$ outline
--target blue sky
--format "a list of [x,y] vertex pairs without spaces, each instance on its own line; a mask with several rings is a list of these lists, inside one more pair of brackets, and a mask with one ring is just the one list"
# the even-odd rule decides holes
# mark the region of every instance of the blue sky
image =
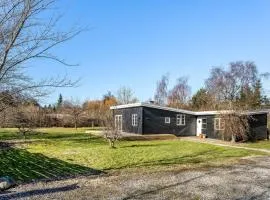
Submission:
[[[92,28],[53,51],[70,63],[79,63],[78,67],[67,68],[56,63],[46,62],[39,63],[39,67],[33,67],[30,73],[39,78],[49,75],[63,74],[67,73],[73,78],[81,78],[80,85],[75,88],[57,89],[52,95],[43,101],[43,103],[54,103],[60,91],[66,99],[72,97],[82,100],[100,98],[109,90],[115,93],[120,86],[127,86],[132,88],[139,99],[143,101],[153,97],[157,80],[165,73],[170,72],[171,86],[179,76],[188,76],[193,92],[204,85],[204,80],[208,77],[210,69],[214,66],[226,66],[230,61],[245,60],[255,61],[260,72],[270,71],[270,1],[266,0],[224,0],[220,1],[214,0],[132,0],[60,0],[57,6],[64,15],[59,28],[67,28],[77,23]],[[270,84],[267,80],[263,85],[270,89]]]

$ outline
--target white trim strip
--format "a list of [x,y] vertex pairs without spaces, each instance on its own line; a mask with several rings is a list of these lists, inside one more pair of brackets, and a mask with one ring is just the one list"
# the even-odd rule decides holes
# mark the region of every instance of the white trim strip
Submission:
[[[170,111],[177,112],[185,114],[195,115],[196,116],[210,115],[229,114],[234,112],[232,111],[227,110],[221,111],[205,111],[197,112],[180,109],[173,108],[160,106],[158,105],[146,103],[135,103],[131,104],[119,105],[110,107],[111,110],[128,108],[137,107],[144,107],[153,108]],[[265,114],[269,113],[269,110],[262,110],[258,111],[251,111],[243,112],[243,114],[250,114],[248,115],[257,114]]]
[[136,107],[146,107],[159,109],[164,110],[170,111],[183,113],[186,114],[195,115],[195,112],[186,110],[179,109],[167,107],[164,107],[153,104],[145,103],[135,103],[133,104],[129,104],[114,106],[113,106],[109,108],[113,110],[118,109],[120,109]]

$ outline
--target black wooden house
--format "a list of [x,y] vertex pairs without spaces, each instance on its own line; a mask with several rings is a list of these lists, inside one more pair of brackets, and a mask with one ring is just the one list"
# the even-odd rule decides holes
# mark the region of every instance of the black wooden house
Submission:
[[[211,111],[197,112],[167,107],[164,107],[149,103],[135,103],[133,104],[121,105],[112,107],[116,127],[121,131],[129,133],[144,134],[173,134],[179,136],[198,136],[205,133],[208,138],[221,138],[225,121],[220,116],[220,111]],[[268,111],[254,111],[244,113],[252,116],[249,121],[250,127],[250,133],[257,139],[267,139],[267,117]]]

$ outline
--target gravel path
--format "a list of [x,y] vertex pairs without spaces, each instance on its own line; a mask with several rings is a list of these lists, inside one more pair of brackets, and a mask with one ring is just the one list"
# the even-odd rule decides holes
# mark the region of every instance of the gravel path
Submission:
[[112,200],[145,199],[233,199],[241,200],[248,199],[257,200],[270,199],[270,157],[257,157],[255,158],[242,159],[241,163],[230,167],[188,171],[177,171],[177,170],[149,173],[124,173],[116,175],[99,177],[88,177],[49,182],[41,182],[34,184],[28,184],[19,186],[10,190],[5,193],[0,194],[0,199],[36,199],[40,200],[45,199],[110,199]]

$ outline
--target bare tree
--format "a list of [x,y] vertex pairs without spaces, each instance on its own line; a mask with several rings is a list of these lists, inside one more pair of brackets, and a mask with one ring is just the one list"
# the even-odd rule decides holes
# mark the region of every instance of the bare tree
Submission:
[[176,85],[174,86],[172,90],[170,90],[168,97],[168,102],[169,106],[174,107],[180,108],[186,106],[190,98],[191,90],[190,86],[188,84],[188,78],[186,77],[180,77],[177,81]]
[[103,124],[104,122],[103,128],[104,126],[103,132],[104,138],[108,141],[111,148],[115,148],[115,144],[118,139],[121,138],[121,132],[118,128],[118,126],[114,120],[113,117],[112,113],[109,111],[107,111],[107,112],[103,114]]
[[117,92],[117,103],[120,104],[125,104],[134,103],[138,102],[138,100],[134,95],[134,93],[131,88],[125,87],[126,86],[119,88]]
[[206,80],[206,87],[209,92],[214,95],[217,100],[220,101],[235,101],[240,95],[242,89],[250,87],[253,85],[255,85],[259,78],[257,69],[256,65],[252,62],[243,62],[239,61],[237,62],[233,62],[229,64],[229,69],[227,70],[221,69],[223,68],[217,67],[212,69],[210,77]]
[[26,139],[26,135],[31,135],[34,131],[39,125],[39,113],[40,107],[35,105],[30,102],[25,102],[21,103],[15,107],[9,108],[9,110],[7,126],[11,127],[15,127],[18,128],[19,134],[20,134]]
[[78,100],[74,100],[73,99],[69,100],[66,100],[63,102],[62,109],[64,113],[69,115],[73,118],[72,119],[74,125],[74,128],[77,129],[78,125],[82,119],[84,112],[83,108],[81,104]]
[[[63,60],[54,55],[51,51],[53,48],[69,40],[80,33],[82,30],[74,29],[67,31],[56,31],[56,25],[60,18],[59,16],[46,12],[50,11],[56,0],[0,0],[0,93],[8,92],[9,95],[2,95],[0,98],[0,102],[6,102],[10,96],[15,96],[19,94],[26,97],[30,96],[41,97],[49,92],[41,88],[62,87],[74,86],[74,82],[70,81],[66,76],[64,77],[46,78],[40,81],[34,81],[34,79],[26,74],[26,68],[34,61],[41,59],[46,59],[55,61],[65,65],[69,65]],[[9,103],[1,104],[0,111],[1,111],[8,107]],[[46,19],[41,17],[46,13],[51,17]]]
[[217,121],[221,127],[220,129],[222,129],[221,134],[222,132],[222,138],[226,140],[231,140],[232,142],[241,141],[245,141],[250,139],[254,139],[252,135],[251,135],[249,122],[253,120],[255,120],[252,116],[248,114],[246,110],[242,110],[242,108],[237,106],[234,106],[232,110],[221,111],[219,116],[221,121]]
[[168,72],[167,74],[162,76],[160,81],[159,79],[158,83],[157,81],[156,91],[154,96],[154,100],[156,104],[160,105],[164,105],[163,106],[167,104],[168,92],[169,76]]

